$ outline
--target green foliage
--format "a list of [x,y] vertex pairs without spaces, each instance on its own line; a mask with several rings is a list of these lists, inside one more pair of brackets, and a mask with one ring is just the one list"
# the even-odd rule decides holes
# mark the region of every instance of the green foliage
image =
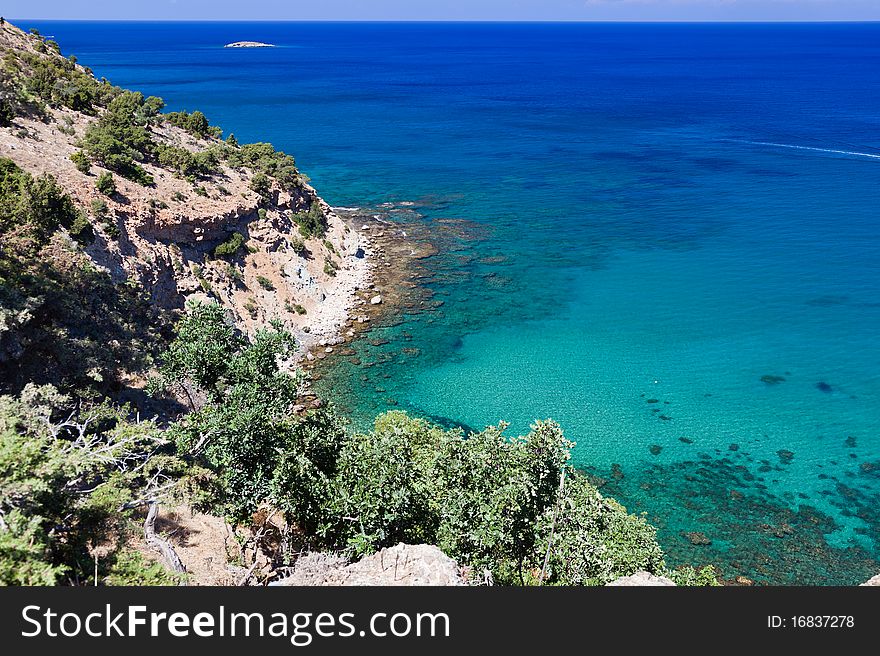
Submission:
[[84,212],[77,210],[75,218],[68,227],[68,231],[71,237],[78,243],[84,246],[90,244],[94,241],[94,232],[90,221]]
[[279,452],[280,456],[277,463],[273,463],[268,493],[269,498],[291,517],[296,519],[298,526],[309,535],[314,535],[327,525],[329,518],[328,510],[336,492],[335,479],[339,454],[346,437],[343,423],[332,410],[312,411],[297,419],[285,423],[278,436]]
[[233,167],[242,168],[247,167],[277,180],[282,187],[289,189],[299,186],[299,173],[292,157],[280,151],[276,151],[270,143],[255,143],[253,144],[245,144],[237,148],[228,148],[226,152],[227,162]]
[[222,134],[222,130],[215,126],[210,126],[207,119],[203,113],[199,111],[188,113],[184,111],[172,112],[165,115],[165,120],[169,123],[187,131],[191,134],[199,138],[218,137]]
[[679,586],[702,586],[715,587],[721,585],[714,567],[709,565],[698,569],[690,566],[686,566],[664,573]]
[[93,216],[98,219],[102,220],[106,218],[108,214],[108,208],[107,204],[104,200],[100,199],[93,199],[91,202],[91,209]]
[[214,174],[218,169],[219,157],[217,151],[211,149],[194,153],[184,148],[159,143],[155,148],[158,164],[162,167],[174,172],[180,177],[185,178],[193,176],[208,176]]
[[612,501],[605,499],[583,478],[567,466],[570,445],[555,422],[536,422],[528,436],[510,439],[503,435],[503,425],[464,438],[457,432],[447,432],[397,411],[379,417],[372,433],[350,437],[340,453],[335,495],[331,500],[330,522],[322,529],[327,541],[353,555],[362,555],[401,541],[432,543],[476,571],[490,570],[498,583],[519,584],[541,581],[540,573],[549,547],[549,567],[543,581],[554,584],[597,585],[641,569],[663,573],[663,561],[653,528]]
[[257,275],[257,280],[258,284],[265,290],[270,291],[274,290],[275,288],[274,284],[267,278],[261,275]]
[[230,133],[226,139],[225,142],[227,145],[233,148],[238,148],[239,144],[234,134]]
[[241,283],[243,280],[243,274],[236,266],[231,263],[228,263],[226,269],[226,274],[228,278],[232,281],[237,284]]
[[118,227],[109,213],[109,209],[105,201],[101,199],[93,199],[91,203],[91,211],[93,216],[104,226],[104,230],[108,237],[115,239],[119,237],[120,231]]
[[162,98],[155,96],[150,96],[145,99],[141,109],[142,116],[152,119],[157,117],[165,106],[165,102]]
[[70,155],[70,159],[79,171],[86,174],[90,172],[91,162],[82,150],[74,152]]
[[565,439],[559,426],[552,422],[537,422],[525,438],[508,439],[503,434],[504,425],[486,430],[465,440],[449,441],[438,463],[438,478],[441,489],[447,491],[444,501],[444,521],[438,533],[438,546],[468,563],[481,568],[492,569],[498,581],[524,582],[526,567],[535,566],[540,547],[537,542],[535,528],[540,518],[556,503],[559,479],[568,458],[571,444]]
[[308,250],[303,240],[294,237],[291,240],[290,245],[293,252],[300,256],[304,256],[308,251]]
[[125,177],[146,186],[154,184],[152,177],[137,163],[154,154],[155,144],[147,128],[149,118],[145,113],[143,95],[138,92],[124,91],[111,100],[106,110],[97,121],[88,127],[82,141],[82,149],[92,160]]
[[44,103],[54,107],[67,107],[73,110],[94,115],[96,106],[101,104],[105,92],[101,84],[90,75],[76,67],[74,61],[58,56],[57,51],[43,48],[44,56],[27,52],[18,53],[13,66],[12,75],[26,95],[38,103]]
[[445,441],[451,438],[422,420],[412,419],[400,412],[392,412],[377,418],[372,433],[353,436],[345,445],[339,457],[337,491],[332,501],[332,512],[335,522],[324,529],[325,534],[335,543],[354,556],[363,555],[402,541],[417,544],[433,541],[440,522],[441,509],[437,502],[438,485],[434,470],[435,461]]
[[220,306],[215,303],[205,304],[194,303],[188,306],[187,314],[176,325],[176,337],[164,354],[160,371],[160,387],[178,386],[189,383],[207,393],[211,400],[221,399],[225,387],[229,384],[230,362],[234,355],[243,349],[246,342],[231,325]]
[[240,232],[235,232],[224,242],[219,245],[213,250],[216,257],[234,256],[239,252],[244,244],[245,240],[244,236]]
[[47,243],[51,235],[61,226],[70,228],[80,219],[80,215],[69,196],[62,191],[53,176],[45,175],[35,178],[17,167],[12,160],[0,157],[0,235],[6,248],[12,251],[33,252]]
[[293,215],[293,219],[298,226],[300,234],[305,238],[317,237],[321,238],[326,234],[328,226],[326,217],[318,202],[313,202],[307,210],[298,212]]
[[[163,362],[161,370],[165,380],[175,380],[190,385],[206,394],[208,402],[171,428],[171,433],[182,450],[198,453],[217,476],[213,506],[235,520],[243,520],[252,514],[259,505],[286,487],[275,479],[280,476],[292,484],[302,480],[314,481],[332,478],[333,464],[343,432],[336,419],[330,415],[299,418],[289,412],[299,393],[300,377],[280,369],[279,361],[290,357],[295,347],[294,339],[278,325],[257,332],[251,342],[234,334],[225,321],[222,309],[216,304],[201,305],[195,304],[178,326],[178,334]],[[290,508],[316,509],[323,494],[319,489],[298,488],[287,492],[288,498],[273,500]]]
[[141,553],[130,548],[122,548],[112,555],[112,564],[103,580],[107,585],[116,586],[168,586],[179,585],[185,579],[185,575],[180,575],[170,571],[159,563],[146,560]]
[[7,127],[11,125],[16,116],[15,108],[11,100],[0,94],[0,127]]
[[101,193],[107,196],[113,196],[117,191],[115,181],[112,174],[108,172],[103,172],[97,177],[95,185],[97,190]]
[[618,578],[642,570],[662,575],[664,566],[663,555],[655,537],[655,530],[644,518],[631,515],[614,500],[605,498],[581,475],[574,474],[565,479],[563,492],[554,508],[546,514],[539,526],[539,544],[550,550],[549,569],[546,574],[551,583],[566,585],[604,585]]
[[28,385],[19,397],[0,396],[0,518],[0,584],[46,585],[59,582],[62,577],[73,583],[85,583],[93,578],[94,561],[90,553],[94,547],[102,546],[114,552],[127,518],[117,510],[144,484],[150,468],[146,466],[150,456],[162,442],[154,425],[148,422],[134,424],[127,422],[125,410],[106,404],[77,406],[53,387]]
[[249,185],[251,189],[263,198],[268,198],[271,193],[271,182],[268,176],[260,171],[254,174]]

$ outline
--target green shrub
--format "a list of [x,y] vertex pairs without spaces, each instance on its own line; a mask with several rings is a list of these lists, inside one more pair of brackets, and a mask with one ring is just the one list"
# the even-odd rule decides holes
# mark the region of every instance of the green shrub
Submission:
[[249,187],[255,192],[264,199],[269,197],[271,193],[271,183],[267,175],[261,172],[256,172],[252,178]]
[[112,174],[108,172],[103,172],[97,177],[95,185],[97,190],[101,193],[107,196],[113,196],[117,191],[115,181]]
[[326,234],[328,226],[327,220],[319,203],[315,201],[311,205],[306,211],[301,211],[294,214],[293,218],[299,229],[299,231],[304,238],[316,237],[321,238]]
[[614,500],[605,498],[581,475],[575,474],[567,477],[557,506],[546,514],[539,526],[540,542],[550,546],[549,570],[546,575],[551,582],[564,585],[604,585],[618,578],[642,570],[657,574],[664,574],[664,564],[662,551],[656,541],[655,530],[644,518],[631,515]]
[[284,309],[293,314],[294,312],[297,314],[306,314],[306,310],[303,306],[298,303],[292,303],[289,301],[284,301]]
[[296,168],[294,159],[281,151],[276,151],[272,145],[268,143],[244,144],[237,148],[226,148],[226,159],[233,168],[249,168],[275,179],[284,188],[293,188],[299,186],[300,176]]
[[683,566],[665,574],[674,581],[677,586],[706,586],[713,587],[722,585],[718,580],[718,576],[713,566],[709,565],[699,569],[689,566]]
[[144,114],[144,99],[142,94],[125,91],[114,97],[101,117],[87,128],[82,141],[82,149],[92,160],[125,177],[146,186],[154,184],[153,178],[137,163],[154,155],[156,146],[146,127],[149,120]]
[[258,284],[265,290],[270,291],[274,290],[275,288],[274,284],[267,278],[261,275],[257,275],[257,280]]
[[86,174],[90,172],[91,163],[88,157],[80,150],[75,152],[70,155],[70,159],[79,171]]
[[[65,582],[84,584],[94,582],[96,564],[91,554],[95,545],[103,545],[105,555],[97,563],[99,581],[110,574],[117,557],[118,539],[131,523],[130,512],[119,512],[120,506],[136,498],[155,469],[147,462],[161,441],[152,422],[128,423],[125,410],[108,404],[78,403],[49,386],[28,385],[18,397],[0,396],[0,497],[3,501],[3,528],[0,532],[0,585],[49,585]],[[122,462],[141,463],[134,471],[117,466]],[[173,472],[172,458],[165,456],[164,471]]]
[[218,137],[222,134],[222,130],[218,127],[214,126],[210,126],[207,119],[203,113],[199,111],[188,113],[184,111],[172,112],[165,115],[165,120],[169,123],[185,130],[195,136],[200,138],[213,137]]
[[78,243],[82,245],[90,245],[94,240],[94,232],[91,224],[86,214],[77,210],[76,216],[68,227],[68,231],[71,237]]
[[149,96],[144,101],[142,108],[142,115],[151,119],[157,117],[165,106],[165,102],[162,98],[155,96]]
[[109,210],[106,202],[102,199],[93,199],[91,202],[91,210],[94,217],[100,220],[104,220],[107,216]]
[[293,238],[290,243],[292,251],[301,257],[307,253],[307,248],[305,244],[301,239]]
[[228,278],[232,281],[237,284],[241,283],[243,280],[243,275],[241,271],[233,264],[229,263],[226,268],[226,274]]
[[199,176],[209,176],[217,171],[218,157],[216,151],[210,150],[193,153],[184,148],[160,143],[156,145],[155,150],[158,164],[162,167],[172,171],[180,177],[185,178]]
[[232,256],[238,253],[244,244],[245,240],[244,236],[241,233],[235,232],[224,242],[217,246],[214,250],[215,256],[220,257]]
[[10,126],[16,117],[16,113],[13,105],[11,101],[1,95],[0,96],[0,127],[6,127]]
[[12,160],[0,157],[0,238],[5,240],[4,247],[14,246],[8,241],[10,233],[14,233],[17,245],[27,251],[35,251],[48,242],[52,234],[62,226],[70,229],[75,225],[82,229],[81,215],[68,195],[63,192],[53,176],[45,175],[35,178],[19,168]]

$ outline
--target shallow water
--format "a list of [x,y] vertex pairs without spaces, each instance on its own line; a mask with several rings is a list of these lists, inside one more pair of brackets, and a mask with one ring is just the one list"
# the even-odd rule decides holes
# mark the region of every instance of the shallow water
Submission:
[[[671,564],[714,562],[729,576],[740,574],[768,582],[855,583],[879,571],[880,419],[880,239],[877,228],[880,199],[880,25],[563,25],[141,24],[37,23],[84,63],[119,84],[165,97],[171,109],[200,109],[243,140],[268,140],[291,152],[331,204],[372,208],[384,202],[414,202],[389,218],[428,226],[440,249],[421,282],[433,295],[433,308],[405,313],[384,328],[356,346],[359,366],[344,358],[319,383],[363,427],[375,413],[393,407],[476,429],[503,419],[518,433],[536,418],[553,417],[576,442],[575,463],[605,481],[602,489],[655,520]],[[218,46],[245,38],[278,43],[278,49],[229,51]],[[712,544],[691,544],[692,533],[703,533]]]

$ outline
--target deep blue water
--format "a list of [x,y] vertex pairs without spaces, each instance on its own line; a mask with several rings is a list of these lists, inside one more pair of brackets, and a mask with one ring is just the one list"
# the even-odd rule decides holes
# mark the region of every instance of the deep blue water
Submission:
[[[725,572],[771,582],[852,583],[880,570],[880,347],[880,24],[755,25],[511,24],[158,24],[34,23],[114,83],[164,97],[171,109],[200,109],[242,141],[269,140],[292,154],[330,204],[365,207],[409,201],[409,210],[388,215],[431,227],[441,248],[422,281],[440,308],[408,314],[373,333],[388,344],[360,343],[356,360],[341,361],[321,383],[362,424],[389,406],[475,428],[504,419],[523,432],[534,418],[553,417],[576,442],[575,463],[606,481],[602,489],[655,521],[671,564],[716,562]],[[222,44],[247,38],[279,44],[274,50],[223,50]],[[691,545],[688,532],[704,532],[712,545]]]

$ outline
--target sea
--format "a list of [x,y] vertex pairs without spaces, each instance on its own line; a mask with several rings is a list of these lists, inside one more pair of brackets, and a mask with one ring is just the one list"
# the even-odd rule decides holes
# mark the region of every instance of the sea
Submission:
[[[165,98],[169,110],[200,110],[240,141],[270,141],[293,156],[326,201],[399,224],[395,229],[431,239],[437,254],[419,262],[422,300],[400,309],[354,345],[355,356],[333,359],[315,385],[351,417],[352,430],[366,430],[375,415],[394,408],[469,432],[505,420],[510,435],[524,434],[535,419],[554,418],[576,444],[571,461],[608,494],[654,523],[669,566],[715,564],[722,576],[769,584],[854,585],[880,570],[880,24],[355,23],[159,23],[26,21],[113,83]],[[244,39],[273,43],[274,49],[224,49],[224,44]]]

